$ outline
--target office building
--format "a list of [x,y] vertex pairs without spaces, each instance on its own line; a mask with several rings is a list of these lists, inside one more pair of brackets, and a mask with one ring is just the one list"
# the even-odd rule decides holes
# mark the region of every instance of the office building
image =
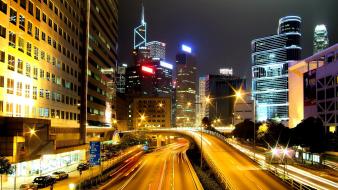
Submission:
[[219,74],[223,75],[232,76],[233,74],[233,69],[231,68],[220,68],[219,70]]
[[246,90],[246,79],[238,78],[240,77],[221,75],[211,75],[206,75],[205,84],[205,96],[211,100],[206,105],[206,113],[210,120],[217,121],[217,125],[222,125],[231,124],[233,120],[234,106],[236,97],[235,96],[235,90],[241,89]]
[[134,30],[134,49],[143,48],[145,48],[147,44],[147,23],[145,22],[144,11],[144,7],[142,3],[142,5],[141,22],[139,26],[137,26]]
[[162,42],[156,41],[150,41],[152,42],[148,42],[146,46],[150,51],[150,57],[154,59],[161,60],[165,60],[166,52],[166,44]]
[[[0,46],[1,63],[0,70],[0,104],[1,128],[9,128],[8,133],[1,133],[0,138],[2,145],[0,149],[6,149],[6,156],[13,157],[12,161],[27,161],[20,170],[24,176],[30,174],[35,170],[49,172],[67,164],[68,159],[70,164],[85,159],[85,147],[81,146],[86,143],[87,134],[90,138],[94,132],[98,137],[98,141],[106,138],[111,125],[111,121],[114,116],[113,99],[115,91],[114,80],[114,70],[116,62],[117,32],[117,1],[91,1],[90,6],[81,1],[52,1],[42,0],[24,1],[8,0],[1,1]],[[90,126],[106,127],[106,129],[91,131]],[[31,139],[27,132],[36,133]],[[47,157],[40,157],[44,154],[51,154]],[[70,152],[68,148],[78,150]],[[90,12],[89,7],[96,10]],[[40,141],[32,138],[40,138]]]
[[327,48],[329,45],[328,33],[325,25],[324,24],[320,24],[315,27],[314,31],[313,48],[314,48],[313,53],[317,53],[317,52]]
[[256,120],[261,121],[272,119],[279,121],[288,121],[288,63],[293,60],[299,60],[301,56],[300,38],[301,38],[300,28],[301,22],[301,18],[296,16],[287,16],[279,19],[278,34],[257,39],[252,41],[252,83],[253,95],[256,100]]
[[155,77],[154,81],[155,83],[154,85],[156,89],[156,94],[157,96],[168,97],[172,97],[173,93],[173,65],[169,63],[162,61],[153,60],[153,63],[156,69],[155,72]]
[[337,132],[338,122],[338,48],[338,44],[334,45],[298,62],[290,63],[289,72],[289,97],[290,103],[289,107],[290,127],[295,127],[304,119],[311,117],[319,117],[323,122],[327,132]]
[[116,85],[117,93],[123,94],[125,93],[126,83],[126,73],[127,65],[125,64],[121,66],[118,66],[117,68]]
[[244,120],[249,120],[253,121],[254,120],[254,116],[253,111],[254,111],[253,107],[254,105],[252,100],[250,96],[243,96],[245,97],[237,98],[235,101],[234,108],[233,121],[233,125],[237,125],[239,123],[244,122]]
[[197,99],[196,112],[196,121],[197,125],[201,124],[202,119],[206,116],[206,97],[205,93],[206,85],[206,77],[199,77],[199,87]]
[[197,80],[197,68],[195,56],[192,53],[192,49],[186,45],[182,45],[181,52],[176,55],[176,114],[176,127],[191,127],[195,126],[196,116],[196,105],[197,85],[198,87]]
[[[87,76],[87,85],[82,85],[88,87],[87,89],[87,134],[88,140],[108,140],[113,132],[112,121],[116,119],[115,103],[116,97],[116,83],[117,53],[117,19],[118,15],[117,8],[117,0],[113,1],[90,1],[90,8],[96,10],[90,11],[88,28],[89,32],[88,51],[88,58],[87,72],[82,73]],[[83,67],[82,71],[87,71]],[[83,60],[87,60],[84,56]]]
[[146,128],[170,128],[171,126],[171,98],[169,97],[143,97],[141,98],[135,98],[133,99],[132,108],[132,112],[134,116],[132,120],[133,120],[133,128],[135,129]]

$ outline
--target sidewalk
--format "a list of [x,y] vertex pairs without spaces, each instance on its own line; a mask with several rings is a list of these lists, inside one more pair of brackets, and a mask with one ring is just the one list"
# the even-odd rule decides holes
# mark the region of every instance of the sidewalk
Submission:
[[[93,177],[96,176],[109,167],[110,167],[117,163],[134,152],[140,150],[140,146],[138,145],[133,147],[127,148],[128,149],[122,151],[122,154],[109,160],[102,162],[101,166],[94,166],[89,169],[90,170],[83,171],[81,177],[80,175],[76,168],[78,164],[75,164],[62,169],[59,169],[68,173],[69,173],[69,178],[61,181],[59,181],[55,184],[54,185],[54,189],[57,190],[65,190],[70,189],[68,184],[78,184],[82,181]],[[20,185],[22,184],[31,183],[37,175],[36,176],[22,177],[17,177],[16,182],[16,190],[19,190]],[[3,186],[2,190],[14,190],[14,176],[9,176],[7,181],[5,183],[3,180]],[[45,190],[49,190],[49,186],[48,188],[44,188]]]

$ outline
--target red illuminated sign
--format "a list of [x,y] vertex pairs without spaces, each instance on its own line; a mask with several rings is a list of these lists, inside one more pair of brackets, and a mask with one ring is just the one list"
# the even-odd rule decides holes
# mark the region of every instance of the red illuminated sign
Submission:
[[147,73],[153,74],[154,73],[154,69],[150,67],[146,66],[142,66],[141,70]]

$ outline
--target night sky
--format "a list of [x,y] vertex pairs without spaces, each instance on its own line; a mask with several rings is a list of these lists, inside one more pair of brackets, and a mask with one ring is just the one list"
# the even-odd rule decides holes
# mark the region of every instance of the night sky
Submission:
[[[325,24],[328,30],[330,46],[338,42],[338,0],[144,0],[145,12],[145,18],[148,25],[148,41],[161,41],[167,43],[167,55],[166,57],[168,62],[175,63],[175,55],[178,51],[180,44],[185,43],[192,46],[193,50],[197,57],[199,73],[200,76],[210,73],[218,73],[219,67],[233,67],[235,75],[242,76],[251,77],[251,40],[269,35],[276,34],[279,18],[288,15],[296,15],[302,17],[302,58],[312,55],[313,47],[313,31],[316,24]],[[133,28],[140,24],[141,6],[141,0],[119,0],[119,62],[131,64],[131,52],[133,45]]]

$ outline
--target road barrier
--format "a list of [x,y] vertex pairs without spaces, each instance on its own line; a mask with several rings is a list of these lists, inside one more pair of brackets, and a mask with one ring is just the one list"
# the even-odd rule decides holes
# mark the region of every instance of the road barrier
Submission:
[[228,141],[226,137],[221,134],[211,131],[203,131],[206,133],[212,135],[216,137],[225,143],[231,146],[237,150],[241,152],[247,156],[252,160],[257,163],[260,168],[267,171],[272,174],[276,176],[289,185],[294,189],[299,190],[315,190],[315,188],[313,188],[307,185],[305,181],[304,181],[300,178],[294,175],[292,175],[287,172],[285,172],[285,170],[280,168],[275,165],[269,164],[264,161],[263,162],[258,159],[254,159],[253,152],[251,155],[250,152],[244,151]]

